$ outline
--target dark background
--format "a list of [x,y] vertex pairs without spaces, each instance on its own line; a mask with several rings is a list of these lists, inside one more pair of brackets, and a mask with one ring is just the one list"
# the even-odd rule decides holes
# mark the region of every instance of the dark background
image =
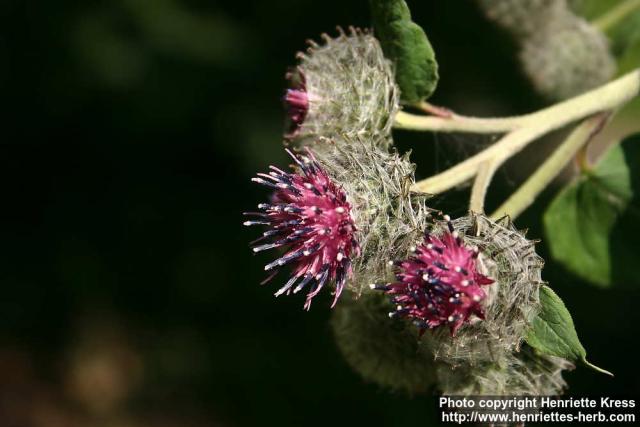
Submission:
[[[335,347],[328,324],[329,296],[320,297],[310,313],[302,312],[303,297],[273,298],[277,283],[259,287],[267,256],[252,256],[247,244],[259,231],[242,227],[242,214],[267,196],[250,178],[270,164],[287,164],[280,142],[283,125],[281,102],[286,68],[294,63],[294,53],[322,32],[334,33],[336,24],[368,26],[367,1],[311,0],[248,1],[142,0],[28,2],[5,0],[0,5],[0,102],[2,106],[0,152],[0,426],[78,426],[143,427],[361,424],[365,425],[436,425],[433,398],[392,393],[364,382],[346,365]],[[433,102],[470,114],[487,115],[522,113],[544,106],[518,68],[515,45],[481,16],[471,2],[459,1],[410,1],[415,19],[425,28],[436,51],[442,78]],[[599,289],[577,279],[550,261],[544,273],[571,311],[591,361],[615,372],[613,380],[582,367],[567,375],[571,395],[638,395],[640,382],[634,349],[640,315],[637,289]],[[491,141],[486,137],[395,133],[400,150],[413,149],[419,176],[427,176]],[[496,207],[521,178],[517,171],[534,166],[529,161],[500,175],[491,190],[490,206]],[[516,223],[531,228],[529,237],[542,238],[540,212],[554,192],[550,191]],[[465,214],[465,192],[433,201],[433,205],[457,215]]]

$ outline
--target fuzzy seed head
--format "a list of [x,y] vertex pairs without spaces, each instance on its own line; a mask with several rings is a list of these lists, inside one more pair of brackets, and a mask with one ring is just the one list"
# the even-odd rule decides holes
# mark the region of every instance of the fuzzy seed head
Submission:
[[442,325],[449,325],[452,336],[473,314],[480,318],[485,317],[481,302],[487,297],[482,287],[494,282],[477,270],[477,252],[466,246],[455,231],[446,231],[440,236],[426,235],[423,244],[416,248],[413,256],[397,263],[396,282],[386,285],[383,289],[397,305],[394,315],[412,319],[421,330],[435,328]]
[[563,371],[572,370],[575,366],[570,362],[561,358],[539,353],[527,346],[523,346],[521,350],[517,352],[509,353],[497,363],[481,364],[461,364],[453,367],[442,364],[436,366],[439,388],[444,395],[469,396],[548,396],[559,395],[566,389],[567,385],[562,376]]
[[487,18],[511,33],[515,37],[521,39],[529,37],[537,32],[551,19],[560,14],[563,14],[568,11],[568,6],[566,0],[476,0],[476,2]]
[[396,318],[389,318],[388,314],[391,304],[383,294],[368,292],[356,299],[348,293],[332,313],[331,323],[337,345],[349,365],[366,380],[388,388],[413,394],[427,391],[432,388],[436,379],[436,363],[432,355],[420,348],[416,333],[410,324]]
[[525,72],[538,92],[551,100],[562,100],[579,94],[605,83],[612,78],[616,71],[615,59],[611,53],[607,39],[603,33],[582,18],[567,12],[551,20],[530,38],[523,43],[520,59]]
[[284,255],[265,266],[265,271],[273,271],[272,278],[279,268],[287,264],[294,265],[293,272],[288,282],[276,292],[276,296],[286,293],[296,293],[306,287],[308,291],[304,309],[309,309],[312,300],[328,282],[335,282],[336,288],[332,307],[337,302],[347,279],[352,273],[352,259],[358,256],[360,250],[356,238],[356,228],[351,213],[352,209],[345,192],[331,179],[317,161],[311,151],[307,149],[306,156],[297,156],[290,152],[300,171],[293,173],[287,173],[273,166],[268,174],[260,173],[253,181],[274,189],[270,203],[263,203],[258,206],[261,212],[248,213],[259,218],[254,221],[246,221],[245,225],[261,224],[267,226],[268,230],[257,240],[253,242],[253,251],[257,252],[274,248],[286,248]]
[[286,139],[302,143],[315,140],[319,137],[333,138],[337,136],[356,137],[375,137],[378,142],[387,144],[392,141],[387,138],[376,138],[390,135],[393,118],[399,107],[399,91],[395,83],[392,64],[385,58],[378,40],[366,31],[351,28],[348,34],[338,27],[339,35],[334,39],[323,33],[324,45],[309,41],[310,46],[306,52],[298,54],[299,64],[286,75],[290,86],[285,95],[285,104],[287,111],[287,126]]

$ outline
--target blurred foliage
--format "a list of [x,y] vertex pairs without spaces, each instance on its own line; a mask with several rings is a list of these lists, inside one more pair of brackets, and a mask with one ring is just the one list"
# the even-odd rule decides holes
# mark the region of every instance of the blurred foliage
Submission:
[[[605,32],[609,40],[611,50],[617,59],[618,70],[618,74],[623,74],[636,68],[640,67],[640,7],[631,12]],[[613,8],[627,1],[628,0],[573,0],[569,2],[574,11],[589,20],[593,21],[604,15]],[[623,115],[635,116],[640,113],[640,100],[636,99],[623,109]]]
[[631,265],[640,258],[640,251],[630,236],[640,235],[640,200],[639,196],[640,174],[640,134],[628,138],[619,145],[613,145],[598,163],[590,169],[585,170],[560,192],[549,206],[545,214],[546,235],[549,241],[552,255],[574,273],[593,283],[603,286],[611,286],[614,282],[619,285],[640,286],[640,277],[631,269],[620,269],[615,259]]
[[[242,227],[242,211],[251,209],[265,194],[248,179],[269,164],[287,164],[281,148],[282,114],[280,103],[285,73],[306,40],[340,25],[368,26],[367,1],[287,1],[118,0],[110,2],[28,2],[9,0],[0,4],[3,31],[0,37],[0,84],[5,113],[0,156],[2,191],[0,276],[4,292],[0,302],[0,418],[3,424],[40,427],[277,425],[284,426],[347,423],[400,426],[435,423],[435,403],[428,397],[386,393],[360,380],[337,351],[328,323],[330,298],[304,313],[295,297],[273,300],[273,286],[260,287],[263,262],[252,256],[246,245],[255,235]],[[519,71],[512,43],[463,0],[411,2],[413,19],[426,29],[437,54],[441,77],[433,102],[466,114],[492,116],[527,112],[543,105]],[[621,362],[619,357],[632,357],[640,314],[636,307],[639,289],[597,289],[569,275],[563,267],[549,261],[544,274],[565,301],[591,357],[604,366],[616,366],[615,381],[582,369],[568,375],[572,393],[634,394],[640,391],[640,376],[634,364]],[[483,137],[396,133],[400,151],[411,149],[421,178],[442,169],[491,141]],[[544,144],[523,152],[523,161],[508,169],[493,186],[488,204],[500,202],[543,151]],[[535,237],[542,236],[541,213],[551,193],[517,221]],[[465,191],[432,201],[432,205],[458,215],[465,213]],[[619,262],[612,271],[634,271],[635,265]]]
[[[640,66],[640,8],[638,7],[606,31],[612,51],[618,59],[619,73],[624,73]],[[604,15],[613,8],[629,1],[627,0],[575,0],[570,4],[576,12],[590,20],[596,20]]]

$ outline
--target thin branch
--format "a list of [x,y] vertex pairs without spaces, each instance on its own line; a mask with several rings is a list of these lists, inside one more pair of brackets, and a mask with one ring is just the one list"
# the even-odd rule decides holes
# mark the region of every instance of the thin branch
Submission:
[[609,110],[623,103],[637,95],[640,78],[640,71],[637,69],[613,81],[591,91],[568,100],[530,114],[501,118],[482,118],[465,116],[452,113],[451,117],[423,116],[411,114],[401,111],[395,116],[394,128],[418,131],[487,133],[496,134],[508,132],[534,125],[550,118],[560,119],[565,124],[575,121],[600,111]]
[[534,202],[536,198],[571,161],[576,155],[603,127],[611,114],[603,113],[587,119],[577,126],[569,135],[533,174],[499,207],[490,216],[495,219],[508,214],[513,220]]
[[580,148],[576,154],[575,159],[576,159],[576,163],[580,172],[587,172],[591,167],[588,156],[588,150],[589,144],[586,144]]
[[599,112],[612,110],[620,106],[637,95],[640,90],[640,70],[635,70],[601,87],[584,94],[528,115],[504,119],[475,119],[470,122],[468,117],[456,124],[460,130],[460,123],[477,123],[485,120],[486,128],[497,121],[504,120],[517,123],[518,126],[491,146],[447,170],[441,173],[414,184],[411,190],[428,193],[438,194],[466,182],[477,174],[481,164],[488,160],[494,162],[497,168],[532,142],[540,137],[575,121]]
[[420,109],[426,113],[437,117],[446,118],[452,118],[453,112],[445,107],[437,106],[433,104],[423,101],[415,106]]
[[497,167],[495,163],[489,160],[479,166],[477,175],[474,182],[471,192],[469,209],[474,212],[479,213],[484,213],[484,204],[487,191]]
[[471,157],[441,173],[415,183],[412,189],[415,191],[433,194],[438,194],[464,183],[476,175],[481,164],[492,159],[500,165],[509,158],[518,152],[529,143],[545,133],[544,129],[531,127],[516,130],[506,135],[491,146]]
[[519,125],[520,117],[502,118],[481,118],[464,116],[456,114],[452,112],[449,117],[435,116],[421,116],[399,111],[395,117],[394,128],[418,131],[451,132],[480,133],[494,134],[507,132],[516,129]]

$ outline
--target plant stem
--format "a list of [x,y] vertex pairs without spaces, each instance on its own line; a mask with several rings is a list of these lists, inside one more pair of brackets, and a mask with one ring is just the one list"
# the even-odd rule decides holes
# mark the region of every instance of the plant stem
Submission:
[[486,149],[445,171],[439,174],[418,182],[411,188],[415,191],[433,194],[438,194],[461,184],[474,177],[478,172],[480,165],[487,161],[491,160],[495,161],[499,165],[518,152],[529,143],[545,133],[545,128],[525,128],[516,130],[508,134],[491,146]]
[[599,114],[584,121],[576,127],[554,152],[506,201],[491,214],[493,220],[508,214],[513,220],[533,203],[535,199],[568,164],[576,155],[602,128],[610,115],[606,114]]
[[484,213],[484,203],[487,191],[493,176],[497,168],[495,163],[490,160],[484,163],[478,168],[478,172],[473,185],[471,193],[469,210],[478,213]]
[[443,107],[437,106],[429,103],[424,100],[415,106],[420,109],[424,112],[431,115],[444,118],[450,118],[453,113],[449,110]]
[[609,109],[604,105],[617,102],[622,103],[637,95],[640,70],[636,69],[613,81],[586,93],[530,114],[500,118],[482,118],[465,116],[452,113],[450,117],[426,116],[415,115],[401,111],[395,116],[394,128],[418,131],[449,132],[491,133],[502,133],[512,131],[536,124],[543,120],[558,114],[567,115],[567,123],[587,116],[598,111],[598,107],[605,106],[599,110]]
[[516,129],[520,126],[521,117],[495,118],[481,118],[458,115],[452,112],[449,117],[435,116],[421,116],[399,111],[395,117],[394,128],[418,131],[451,132],[482,133],[502,133]]
[[399,113],[396,119],[396,125],[400,115],[400,127],[415,130],[437,130],[497,133],[513,129],[491,146],[443,172],[414,184],[412,190],[425,193],[438,194],[463,183],[474,177],[483,163],[490,159],[496,169],[507,160],[539,137],[573,122],[596,113],[615,109],[637,95],[640,90],[640,70],[635,70],[619,78],[584,94],[533,113],[521,116],[502,119],[481,119],[454,115],[451,119],[432,117],[422,117]]
[[580,172],[588,172],[591,168],[588,157],[588,150],[589,144],[585,144],[576,154],[576,163]]
[[627,0],[620,3],[599,17],[592,21],[592,25],[599,29],[599,30],[605,33],[640,7],[640,0]]

